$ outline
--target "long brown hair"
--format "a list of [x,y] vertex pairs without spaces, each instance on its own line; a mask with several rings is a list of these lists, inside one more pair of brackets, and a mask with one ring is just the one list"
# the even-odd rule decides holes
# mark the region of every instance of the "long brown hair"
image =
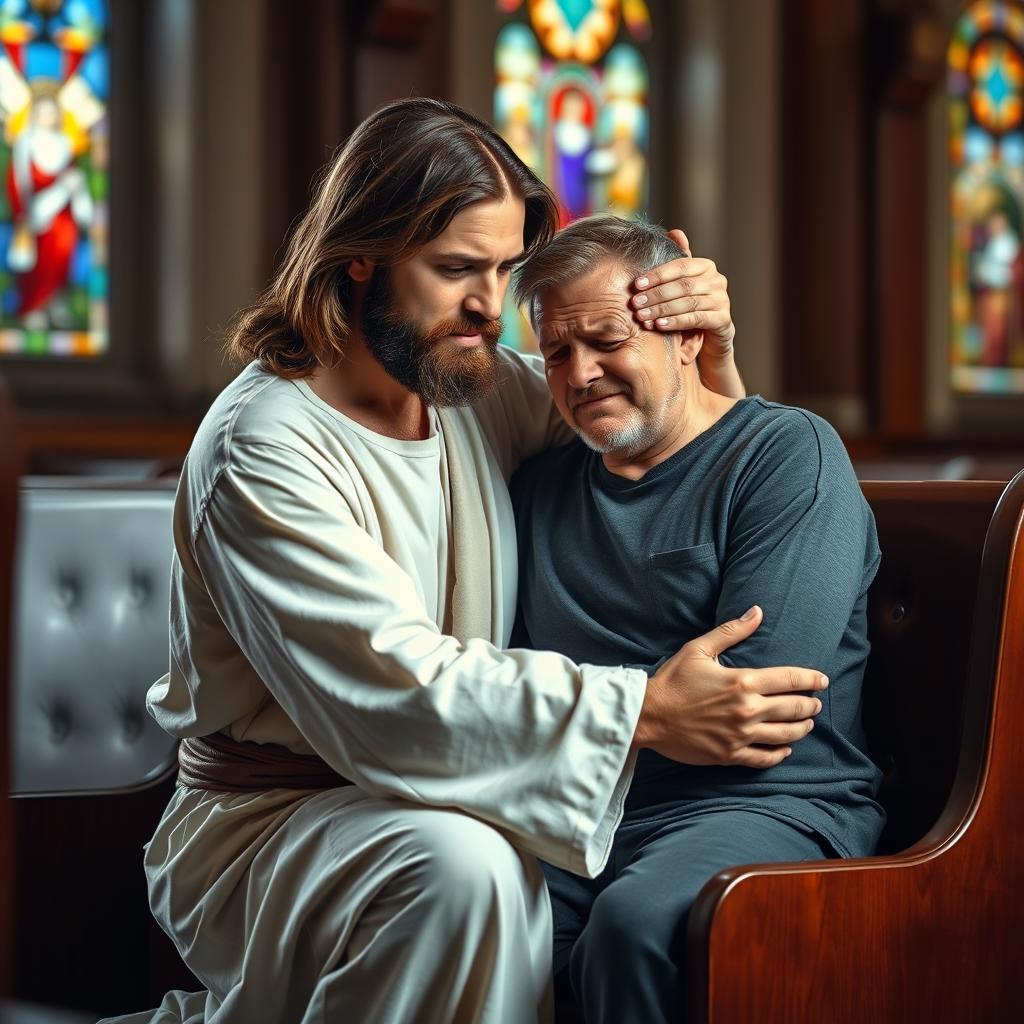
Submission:
[[314,199],[291,235],[280,267],[259,302],[239,315],[227,344],[228,355],[243,361],[257,359],[278,375],[289,378],[308,376],[320,365],[333,365],[341,356],[350,330],[351,280],[347,272],[348,263],[361,256],[385,267],[408,258],[447,227],[457,213],[474,203],[513,194],[525,203],[524,245],[528,256],[550,241],[557,224],[557,202],[548,188],[530,171],[492,127],[455,105],[434,99],[412,98],[387,105],[365,120],[332,159],[316,189]]

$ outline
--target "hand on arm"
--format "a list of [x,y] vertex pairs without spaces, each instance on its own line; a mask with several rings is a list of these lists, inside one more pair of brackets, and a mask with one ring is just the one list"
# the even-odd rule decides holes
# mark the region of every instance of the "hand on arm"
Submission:
[[[718,270],[713,261],[696,257],[684,257],[662,264],[634,281],[636,294],[630,299],[634,317],[647,329],[666,332],[700,330],[704,332],[704,344],[698,359],[701,376],[706,386],[722,395],[739,398],[745,396],[745,389],[735,364],[734,353],[735,326],[732,321],[726,279]],[[686,234],[674,228],[668,235],[682,250],[690,251]]]
[[[461,809],[506,831],[522,849],[570,870],[597,872],[607,853],[606,839],[629,778],[622,771],[628,752],[628,726],[616,731],[611,723],[633,721],[643,697],[644,677],[640,671],[577,665],[554,652],[499,649],[484,639],[460,640],[441,633],[423,605],[416,583],[362,524],[358,491],[341,473],[324,473],[325,459],[311,460],[290,446],[261,440],[235,444],[193,540],[197,614],[214,617],[231,635],[227,650],[204,655],[227,676],[241,676],[237,687],[228,677],[221,686],[239,695],[239,715],[263,703],[267,690],[312,748],[337,771],[369,794]],[[583,761],[589,784],[575,785]],[[216,702],[216,679],[204,691]]]
[[[751,619],[734,619],[687,645],[652,678],[635,744],[651,746],[670,757],[692,763],[730,763],[766,768],[785,759],[785,746],[807,734],[819,702],[809,694],[822,689],[820,670],[840,673],[840,686],[850,686],[850,655],[838,657],[841,644],[866,588],[865,559],[871,520],[850,464],[834,431],[793,410],[757,454],[735,494],[716,617],[721,622],[757,601],[763,602],[771,619],[765,628],[759,608]],[[829,706],[828,726],[836,729],[834,693],[821,695]],[[761,668],[786,662],[819,668]],[[678,669],[678,678],[657,679],[663,669]],[[654,742],[646,734],[651,726]]]
[[762,620],[762,610],[755,606],[743,618],[731,620],[685,645],[658,669],[650,680],[633,741],[635,748],[646,747],[674,760],[695,765],[721,764],[765,768],[778,764],[792,752],[788,745],[806,736],[813,727],[813,718],[823,707],[817,698],[805,696],[800,692],[824,690],[829,681],[817,670],[792,667],[749,669],[725,668],[716,660],[721,653],[755,633]]

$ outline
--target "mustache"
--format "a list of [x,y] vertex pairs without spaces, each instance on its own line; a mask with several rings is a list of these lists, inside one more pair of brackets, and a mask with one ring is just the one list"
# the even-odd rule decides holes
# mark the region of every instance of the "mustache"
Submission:
[[493,344],[497,343],[503,331],[503,324],[500,319],[492,320],[485,318],[464,317],[446,320],[434,325],[424,339],[429,343],[454,335],[464,335],[479,334],[486,343]]
[[618,394],[626,394],[627,388],[609,383],[602,384],[598,383],[582,390],[573,390],[569,397],[569,405],[572,410],[580,405],[588,402]]

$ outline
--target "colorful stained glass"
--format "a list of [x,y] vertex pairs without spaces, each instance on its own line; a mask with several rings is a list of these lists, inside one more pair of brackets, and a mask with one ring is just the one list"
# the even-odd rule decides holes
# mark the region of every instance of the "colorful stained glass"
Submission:
[[951,239],[950,280],[951,366],[953,387],[959,391],[982,393],[1024,393],[1024,75],[1024,8],[1009,0],[979,0],[967,8],[954,27],[948,51],[949,153],[951,164]]
[[3,126],[0,165],[4,186],[0,197],[0,355],[43,356],[76,359],[103,354],[108,346],[109,188],[109,126],[107,112],[109,70],[106,0],[1,0],[0,7],[0,120]]
[[[641,47],[651,36],[651,18],[646,0],[527,0],[525,6],[497,0],[497,7],[508,16],[495,44],[496,87],[494,101],[496,126],[523,161],[551,186],[561,202],[562,223],[606,209],[629,217],[640,214],[647,205],[649,186],[648,70]],[[519,348],[534,348],[530,329],[508,301],[505,308],[503,343]]]

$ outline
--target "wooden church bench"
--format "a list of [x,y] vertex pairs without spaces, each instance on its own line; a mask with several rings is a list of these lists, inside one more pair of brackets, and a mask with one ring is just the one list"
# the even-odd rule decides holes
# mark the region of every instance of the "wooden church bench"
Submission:
[[[1002,485],[966,481],[864,484],[879,524],[884,564],[871,595],[872,654],[865,689],[865,718],[873,754],[887,774],[883,796],[890,818],[879,855],[861,860],[735,868],[708,882],[691,917],[688,971],[691,1021],[742,1024],[809,1021],[996,1020],[1023,990],[1012,956],[1022,921],[1022,843],[1013,784],[1024,775],[1024,752],[1013,722],[1024,722],[1021,693],[1011,682],[1024,682],[1024,550],[1022,536],[1023,474],[1008,487],[993,516]],[[30,790],[13,802],[14,831],[19,857],[15,920],[17,935],[15,996],[110,1012],[155,1005],[168,986],[196,987],[149,918],[141,869],[141,851],[174,781],[151,776],[118,793],[112,785],[93,795]],[[140,703],[152,672],[139,681]]]
[[1019,963],[1024,925],[1024,822],[1021,814],[1024,759],[1024,477],[1022,472],[1007,486],[977,482],[865,483],[863,487],[876,515],[883,554],[882,568],[871,593],[870,628],[873,649],[865,682],[865,721],[873,756],[886,772],[882,798],[890,818],[877,856],[862,859],[734,867],[708,881],[691,914],[688,933],[686,991],[690,1024],[745,1024],[939,1022],[993,1022],[1016,1019],[1024,1006],[1024,970]]

